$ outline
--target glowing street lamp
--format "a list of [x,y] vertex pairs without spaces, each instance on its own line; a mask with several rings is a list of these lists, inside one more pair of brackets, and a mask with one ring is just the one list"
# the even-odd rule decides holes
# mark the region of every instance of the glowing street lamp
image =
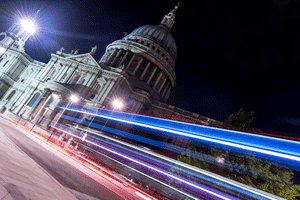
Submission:
[[31,20],[25,19],[21,19],[20,22],[20,24],[25,31],[31,34],[33,34],[35,32],[36,28],[36,27],[33,21]]
[[112,102],[114,109],[112,110],[118,109],[122,109],[124,105],[123,106],[123,102],[117,99],[116,99]]
[[[31,20],[25,19],[21,19],[20,22],[20,24],[22,28],[24,31],[29,33],[32,34],[35,32],[36,28],[36,27],[33,21]],[[13,41],[6,49],[2,47],[1,46],[0,53],[2,53],[0,57],[0,59],[1,59],[17,40],[17,38],[15,37],[11,37],[13,38]]]

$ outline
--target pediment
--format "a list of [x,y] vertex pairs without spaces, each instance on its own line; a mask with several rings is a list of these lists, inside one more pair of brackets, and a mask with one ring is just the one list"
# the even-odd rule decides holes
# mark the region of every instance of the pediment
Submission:
[[85,54],[73,55],[68,56],[67,59],[75,60],[81,63],[97,67],[101,68],[100,67],[96,60],[88,53]]

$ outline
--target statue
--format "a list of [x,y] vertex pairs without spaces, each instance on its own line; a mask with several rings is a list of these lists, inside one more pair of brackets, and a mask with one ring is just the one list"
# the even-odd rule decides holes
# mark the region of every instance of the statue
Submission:
[[123,70],[125,68],[125,64],[121,64],[123,65],[119,66],[119,69]]
[[93,47],[90,53],[92,55],[94,55],[97,49],[97,46],[96,46],[94,47]]

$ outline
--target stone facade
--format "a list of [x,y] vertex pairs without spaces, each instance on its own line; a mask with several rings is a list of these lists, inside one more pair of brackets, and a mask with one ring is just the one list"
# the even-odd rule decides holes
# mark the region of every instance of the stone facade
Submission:
[[[126,102],[125,110],[169,117],[181,120],[192,121],[198,123],[207,124],[210,119],[188,112],[165,103],[176,84],[175,65],[177,54],[177,49],[175,41],[170,33],[172,27],[174,23],[176,8],[165,16],[159,25],[149,25],[141,26],[125,37],[108,45],[105,53],[98,63],[93,56],[97,47],[93,47],[90,53],[78,54],[78,51],[66,53],[63,48],[52,54],[48,63],[43,63],[32,59],[25,51],[24,46],[26,41],[30,36],[15,23],[7,32],[0,33],[0,45],[9,50],[0,58],[0,112],[11,117],[17,115],[34,122],[38,122],[42,116],[46,116],[50,121],[47,125],[53,124],[63,110],[56,106],[63,101],[69,101],[70,95],[77,95],[80,99],[81,103],[109,107],[113,99],[118,98]],[[54,94],[60,98],[54,99]]]

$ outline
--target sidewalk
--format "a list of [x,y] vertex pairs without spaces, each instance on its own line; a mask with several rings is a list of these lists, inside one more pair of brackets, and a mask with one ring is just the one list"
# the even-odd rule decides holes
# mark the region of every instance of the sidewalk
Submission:
[[67,190],[50,175],[36,163],[12,142],[4,133],[0,132],[0,200],[44,200],[63,200],[76,199],[74,195]]

